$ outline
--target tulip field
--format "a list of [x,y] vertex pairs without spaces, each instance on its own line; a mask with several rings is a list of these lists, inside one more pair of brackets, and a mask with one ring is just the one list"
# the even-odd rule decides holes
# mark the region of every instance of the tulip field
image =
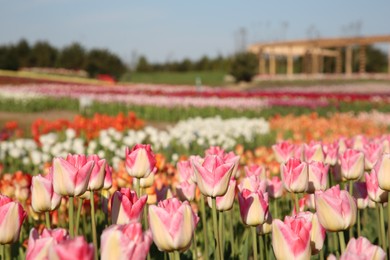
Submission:
[[76,113],[74,120],[37,118],[26,127],[26,123],[16,118],[0,124],[0,259],[262,259],[389,259],[390,245],[390,112],[390,91],[384,86],[362,87],[344,86],[340,92],[333,86],[327,89],[322,86],[270,88],[244,91],[209,87],[138,85],[85,85],[24,82],[0,85],[0,112],[33,112],[54,109]]

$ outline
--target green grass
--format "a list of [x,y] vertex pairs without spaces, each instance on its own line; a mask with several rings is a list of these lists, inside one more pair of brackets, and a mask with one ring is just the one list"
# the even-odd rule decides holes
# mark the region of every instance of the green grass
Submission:
[[223,78],[226,73],[222,71],[192,71],[190,72],[151,72],[149,73],[133,72],[123,75],[120,81],[128,83],[145,83],[162,84],[185,85],[196,85],[196,78],[198,77],[201,79],[202,85],[213,86],[220,86],[224,85]]

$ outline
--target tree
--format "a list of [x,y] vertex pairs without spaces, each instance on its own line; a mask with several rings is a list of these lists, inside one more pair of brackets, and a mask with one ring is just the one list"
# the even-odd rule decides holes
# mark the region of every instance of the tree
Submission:
[[105,49],[93,49],[88,53],[86,69],[90,77],[95,77],[99,74],[108,74],[118,79],[127,69],[123,62],[120,59],[120,58]]
[[30,61],[31,49],[28,43],[25,39],[21,39],[17,44],[15,47],[16,52],[19,65],[19,67],[29,67],[30,65]]
[[61,52],[58,59],[58,66],[63,68],[80,70],[85,68],[86,64],[86,52],[84,48],[78,43],[73,43],[70,45],[65,47]]
[[235,78],[237,82],[241,81],[245,81],[250,82],[252,79],[254,75],[256,75],[258,68],[258,63],[257,56],[252,53],[245,52],[241,53],[238,53],[238,54],[234,56],[231,66],[230,72]]
[[136,69],[137,72],[150,72],[151,70],[151,66],[148,61],[146,57],[142,55],[142,56],[139,57]]
[[33,47],[31,51],[31,61],[30,65],[34,67],[55,67],[56,62],[58,54],[58,51],[48,43],[45,41],[38,41]]

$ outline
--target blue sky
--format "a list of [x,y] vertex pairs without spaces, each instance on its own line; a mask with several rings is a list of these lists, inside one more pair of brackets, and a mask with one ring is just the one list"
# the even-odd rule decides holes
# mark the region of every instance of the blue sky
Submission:
[[[135,54],[144,54],[152,61],[180,60],[186,57],[196,59],[205,54],[211,56],[231,54],[243,45],[242,38],[246,44],[261,41],[271,41],[287,39],[298,39],[317,36],[328,37],[386,34],[390,34],[390,0],[328,0],[324,1],[296,0],[275,1],[255,0],[216,0],[212,1],[200,0],[196,1],[174,0],[148,1],[117,0],[111,1],[87,0],[0,0],[0,44],[15,43],[24,37],[32,44],[39,40],[46,40],[53,45],[60,48],[74,42],[78,42],[88,49],[93,48],[107,48],[129,62]],[[245,28],[245,33],[240,32],[240,28]]]

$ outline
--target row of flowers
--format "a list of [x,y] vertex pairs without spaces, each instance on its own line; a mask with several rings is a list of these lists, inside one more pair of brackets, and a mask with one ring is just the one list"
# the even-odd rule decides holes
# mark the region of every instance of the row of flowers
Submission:
[[[148,187],[154,186],[162,173],[157,174],[157,160],[149,145],[136,145],[131,149],[124,150],[126,171],[132,179],[124,185],[132,189],[115,186],[112,170],[105,159],[101,159],[97,156],[69,155],[65,158],[55,157],[47,175],[33,177],[30,198],[32,211],[45,213],[46,228],[43,232],[31,229],[27,250],[27,259],[36,259],[40,256],[51,258],[56,254],[61,259],[83,255],[85,259],[97,258],[99,253],[104,260],[113,256],[146,258],[152,240],[160,251],[168,252],[173,259],[178,259],[178,254],[191,248],[192,255],[223,260],[226,256],[247,258],[250,252],[256,260],[274,254],[277,259],[310,259],[311,255],[340,252],[342,259],[385,259],[388,247],[383,210],[389,196],[390,186],[388,175],[390,160],[390,147],[388,137],[372,139],[360,136],[350,139],[341,139],[332,144],[313,143],[298,145],[287,142],[276,143],[273,147],[274,153],[281,166],[280,175],[272,176],[262,165],[248,165],[244,167],[245,175],[240,169],[240,157],[219,147],[211,147],[205,151],[204,157],[192,156],[177,163],[176,182],[166,182],[166,191],[156,206],[144,193]],[[20,205],[2,196],[0,206],[6,215],[0,226],[0,245],[18,241],[20,226],[27,214]],[[362,215],[361,211],[373,204],[379,209],[377,232],[369,239],[361,236],[366,229],[360,221],[368,222],[372,216]],[[83,212],[90,212],[91,225],[86,224],[91,231],[93,244],[88,244],[79,229],[81,211],[85,207],[82,201],[90,199],[90,207]],[[104,211],[112,224],[102,232],[100,252],[98,248],[95,217],[98,210]],[[67,229],[52,230],[54,213],[59,206],[63,215],[68,207],[67,221],[69,225]],[[233,229],[225,229],[225,220],[230,228],[236,226],[235,205],[238,201],[239,218],[246,228],[244,234],[235,233]],[[103,189],[100,210],[94,194]],[[252,241],[252,247],[245,245],[238,251],[240,241]],[[78,212],[74,217],[74,200],[77,196]],[[344,235],[349,233],[349,241],[346,247]],[[292,207],[283,203],[293,198]],[[206,213],[205,204],[211,212],[210,218]],[[269,239],[271,233],[271,249],[265,240]],[[63,255],[65,248],[73,248]],[[379,246],[372,243],[378,238]],[[335,231],[340,238],[334,240]],[[196,227],[202,222],[202,230]],[[211,242],[209,232],[216,243]],[[339,241],[339,245],[334,246],[334,241]],[[258,248],[257,238],[261,242]]]
[[[110,128],[98,131],[98,127],[94,129],[89,126],[84,128],[84,120],[75,120],[77,129],[67,128],[62,132],[52,132],[39,136],[37,142],[31,139],[18,139],[0,142],[0,159],[7,165],[17,170],[36,168],[56,156],[65,156],[69,153],[88,154],[97,154],[102,157],[109,159],[117,170],[120,161],[124,159],[123,151],[125,146],[132,146],[138,143],[151,143],[154,150],[168,154],[176,154],[172,159],[177,160],[179,154],[188,154],[203,150],[207,147],[219,145],[226,149],[232,149],[239,143],[247,146],[256,144],[270,131],[268,122],[263,119],[254,119],[242,118],[222,119],[218,117],[213,118],[195,118],[181,121],[166,130],[162,130],[149,126],[139,130],[130,129],[125,131],[121,128]],[[92,135],[96,138],[83,139],[79,134],[81,130],[87,137]],[[98,124],[104,127],[104,120],[99,120]],[[37,124],[43,129],[47,130],[48,126]],[[89,122],[93,122],[97,118],[93,118]],[[60,124],[61,128],[67,124]],[[133,120],[129,121],[133,126]],[[14,162],[19,159],[19,163]],[[52,126],[57,124],[48,124]]]

